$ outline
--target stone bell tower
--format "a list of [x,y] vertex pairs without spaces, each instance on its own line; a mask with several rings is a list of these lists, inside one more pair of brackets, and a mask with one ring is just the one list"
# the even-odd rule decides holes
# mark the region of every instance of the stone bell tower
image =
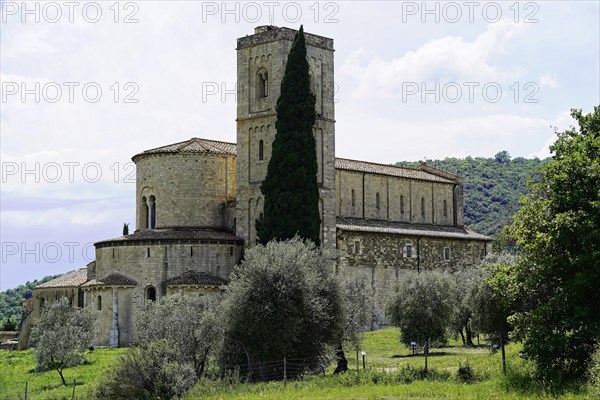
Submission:
[[[276,132],[276,105],[280,92],[280,86],[285,70],[288,54],[297,31],[285,27],[261,26],[255,29],[255,34],[237,39],[237,191],[236,234],[245,240],[246,246],[253,246],[257,241],[255,221],[262,217],[264,201],[260,188],[262,182],[265,177]],[[335,248],[335,133],[334,106],[334,52],[332,39],[305,33],[307,52],[310,70],[312,89],[316,96],[316,122],[314,128],[318,166],[318,179],[320,193],[321,237],[323,246],[331,249]]]

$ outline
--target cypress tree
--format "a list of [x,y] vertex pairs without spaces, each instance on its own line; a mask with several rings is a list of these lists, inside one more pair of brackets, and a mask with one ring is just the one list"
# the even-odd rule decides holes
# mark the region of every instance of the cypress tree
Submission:
[[265,244],[273,239],[284,240],[298,235],[302,238],[310,240],[319,245],[320,239],[319,192],[317,178],[317,161],[313,128],[316,117],[315,104],[317,99],[310,89],[309,68],[302,25],[294,38],[288,57],[286,68],[281,84],[281,93],[277,103],[277,112],[276,133],[266,176],[261,186],[261,190],[264,196],[264,216],[262,221],[257,221],[257,233],[260,243]]

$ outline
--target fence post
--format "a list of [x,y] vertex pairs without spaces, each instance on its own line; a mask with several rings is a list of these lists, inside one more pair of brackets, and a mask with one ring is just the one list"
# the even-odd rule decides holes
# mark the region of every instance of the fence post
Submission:
[[285,356],[283,362],[284,372],[284,387],[288,386],[287,385],[287,363],[286,358]]
[[72,399],[75,399],[75,393],[76,383],[76,379],[74,379],[73,386],[72,395]]
[[357,349],[356,354],[356,367],[358,373],[359,371],[359,352]]
[[27,400],[28,392],[28,381],[26,381],[25,390],[25,395],[24,399]]

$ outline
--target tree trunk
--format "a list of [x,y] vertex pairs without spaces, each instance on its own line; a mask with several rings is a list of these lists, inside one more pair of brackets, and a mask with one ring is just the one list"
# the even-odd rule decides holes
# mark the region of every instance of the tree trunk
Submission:
[[429,340],[426,340],[425,345],[424,351],[425,359],[425,372],[429,371],[428,370],[428,363],[429,345]]
[[463,330],[461,329],[460,328],[459,333],[460,334],[462,341],[464,347],[466,344],[465,337],[463,333]]
[[65,387],[68,386],[64,378],[62,371],[62,369],[57,369],[57,371],[59,374],[63,384]]
[[473,336],[470,324],[468,324],[465,326],[466,336],[466,346],[472,347],[474,346],[472,336],[473,338]]
[[337,360],[337,365],[335,371],[334,369],[334,374],[337,374],[348,371],[348,362],[345,356],[345,354],[341,343],[336,344],[335,353]]
[[503,335],[501,332],[500,336],[501,348],[502,355],[502,359],[503,373],[506,374],[506,359],[504,341]]

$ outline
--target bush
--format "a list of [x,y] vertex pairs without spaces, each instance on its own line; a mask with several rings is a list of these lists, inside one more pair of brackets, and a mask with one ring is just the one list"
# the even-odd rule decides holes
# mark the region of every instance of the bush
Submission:
[[472,369],[468,361],[464,364],[460,363],[457,372],[457,378],[460,382],[467,383],[471,383],[475,381],[475,377]]
[[594,352],[588,365],[587,376],[588,374],[588,387],[591,395],[596,398],[600,398],[600,344],[597,344]]
[[176,396],[180,396],[194,385],[197,380],[193,364],[189,362],[181,362],[177,351],[165,339],[161,339],[144,348],[132,348],[124,356],[120,357],[119,361],[106,378],[99,385],[96,393],[97,399],[108,400],[134,399],[145,400],[171,399]]

